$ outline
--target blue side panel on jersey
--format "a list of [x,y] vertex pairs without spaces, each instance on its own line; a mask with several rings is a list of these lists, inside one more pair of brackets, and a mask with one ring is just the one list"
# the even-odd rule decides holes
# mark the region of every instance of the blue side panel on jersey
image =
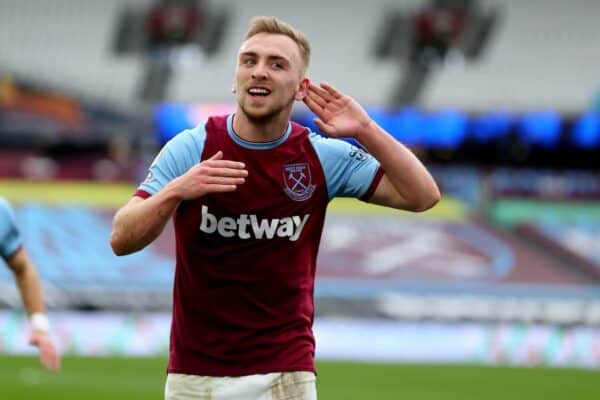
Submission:
[[149,173],[147,178],[138,188],[152,194],[158,193],[167,183],[183,174],[200,161],[206,138],[205,124],[202,124],[191,130],[186,130],[177,135],[165,145],[156,157],[149,169]]
[[329,198],[340,197],[362,197],[368,190],[379,167],[378,161],[370,155],[362,150],[345,141],[341,140],[323,137],[315,133],[311,132],[310,139],[320,160],[325,176]]
[[14,214],[10,205],[6,200],[0,198],[0,257],[5,258],[10,256],[21,246],[22,240],[18,229],[15,224]]

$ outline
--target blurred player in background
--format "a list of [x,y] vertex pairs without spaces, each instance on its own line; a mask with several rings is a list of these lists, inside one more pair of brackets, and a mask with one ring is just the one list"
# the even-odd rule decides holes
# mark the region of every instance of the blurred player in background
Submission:
[[10,205],[5,199],[0,197],[0,254],[13,273],[31,324],[32,331],[29,339],[29,343],[39,348],[41,363],[51,371],[58,371],[60,367],[60,356],[57,351],[49,336],[49,324],[44,305],[42,289],[37,271],[23,245],[20,233],[15,223],[14,214]]
[[[310,56],[310,46],[305,36],[290,25],[274,17],[260,17],[253,20],[238,54],[233,91],[239,101],[234,115],[210,117],[206,123],[181,133],[165,145],[151,166],[147,179],[140,185],[135,195],[114,217],[111,244],[115,254],[124,255],[140,250],[156,239],[173,215],[176,238],[176,265],[170,355],[165,393],[167,399],[316,399],[314,355],[315,345],[312,329],[314,313],[313,295],[317,254],[327,205],[334,196],[353,197],[394,208],[421,211],[431,207],[441,198],[437,186],[425,168],[411,152],[376,124],[356,101],[326,84],[314,85],[305,76]],[[294,101],[303,101],[317,116],[316,125],[331,138],[325,138],[289,121]],[[340,137],[355,138],[367,151],[343,142]]]

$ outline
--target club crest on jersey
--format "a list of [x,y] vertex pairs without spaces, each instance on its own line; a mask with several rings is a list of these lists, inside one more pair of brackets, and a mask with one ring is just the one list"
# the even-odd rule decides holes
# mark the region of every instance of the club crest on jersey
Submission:
[[284,191],[288,196],[291,199],[295,201],[304,201],[311,197],[315,189],[316,185],[312,184],[312,180],[310,167],[308,163],[298,163],[296,164],[289,164],[284,166],[282,170],[283,175]]

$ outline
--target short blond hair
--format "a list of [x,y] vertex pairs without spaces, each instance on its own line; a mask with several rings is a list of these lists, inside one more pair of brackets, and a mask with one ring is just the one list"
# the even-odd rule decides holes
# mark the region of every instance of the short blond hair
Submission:
[[305,34],[294,27],[290,24],[274,16],[259,16],[253,18],[247,31],[245,37],[246,40],[255,35],[262,33],[277,34],[281,34],[289,37],[298,45],[303,64],[302,70],[303,74],[306,73],[310,60],[310,54],[311,50],[309,41]]

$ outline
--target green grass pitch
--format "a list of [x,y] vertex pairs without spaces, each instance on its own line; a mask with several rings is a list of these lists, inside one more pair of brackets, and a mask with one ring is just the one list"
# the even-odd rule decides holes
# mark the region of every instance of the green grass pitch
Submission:
[[[569,399],[584,400],[600,399],[600,371],[530,368],[509,368],[470,366],[447,366],[329,362],[318,362],[318,388],[319,400],[390,400],[394,399],[421,400],[486,400],[506,400],[510,399],[539,400]],[[153,399],[162,399],[166,360],[161,358],[94,358],[68,357],[63,360],[63,369],[58,375],[44,371],[34,357],[19,357],[0,355],[0,398],[4,400],[33,399],[87,400],[106,399],[118,400]]]

